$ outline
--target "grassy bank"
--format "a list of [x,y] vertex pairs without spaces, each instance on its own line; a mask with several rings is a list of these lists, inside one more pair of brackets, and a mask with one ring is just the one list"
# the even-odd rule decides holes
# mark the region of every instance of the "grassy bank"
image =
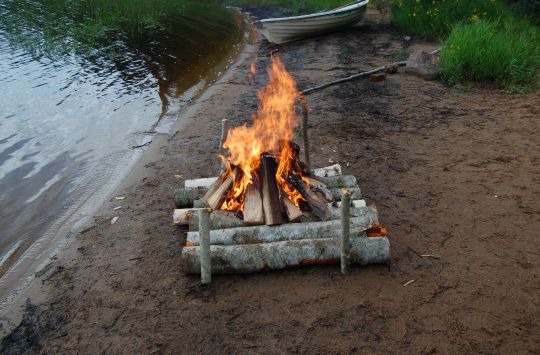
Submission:
[[392,10],[393,23],[408,33],[414,33],[424,38],[440,40],[443,44],[442,61],[440,74],[442,79],[451,84],[462,81],[490,81],[512,91],[525,91],[533,89],[536,84],[537,72],[540,68],[540,31],[534,20],[527,18],[529,12],[517,12],[521,5],[512,4],[499,0],[432,0],[428,1],[416,0],[394,0]]
[[441,56],[441,63],[440,74],[442,79],[451,84],[466,80],[494,82],[511,91],[519,92],[532,90],[535,83],[537,70],[540,69],[540,32],[537,27],[531,25],[524,20],[508,19],[499,22],[488,20],[478,20],[473,23],[461,23],[455,26],[448,37],[444,42],[444,49]]

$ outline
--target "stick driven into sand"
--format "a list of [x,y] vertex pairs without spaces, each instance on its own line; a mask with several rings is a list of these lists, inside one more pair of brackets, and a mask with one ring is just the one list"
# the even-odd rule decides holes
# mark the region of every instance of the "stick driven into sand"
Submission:
[[351,193],[348,189],[343,189],[341,198],[342,206],[342,219],[341,250],[341,270],[342,274],[349,274],[351,270],[350,249],[350,215]]
[[210,226],[209,209],[204,208],[199,210],[199,226],[200,248],[200,259],[201,281],[202,284],[211,284],[211,268],[210,245]]
[[301,125],[304,150],[304,161],[307,166],[311,167],[309,150],[308,127],[308,123],[309,107],[306,99],[303,93],[300,97],[300,101],[302,105],[302,127]]
[[[224,156],[225,152],[225,148],[223,146],[227,138],[229,127],[228,123],[228,119],[222,119],[222,132],[220,140],[219,154],[223,156]],[[225,170],[225,166],[223,162],[222,161],[221,168]]]

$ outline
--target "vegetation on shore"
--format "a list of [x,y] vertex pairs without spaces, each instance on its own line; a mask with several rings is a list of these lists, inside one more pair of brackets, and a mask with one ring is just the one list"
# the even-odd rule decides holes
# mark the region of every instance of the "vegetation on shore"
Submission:
[[532,18],[528,19],[526,14],[517,15],[509,4],[500,0],[456,0],[452,1],[442,0],[393,0],[392,17],[393,23],[402,29],[425,38],[442,40],[443,46],[440,75],[443,80],[451,84],[461,81],[489,81],[494,82],[511,91],[526,91],[534,88],[540,66],[540,30]]
[[[78,0],[74,1],[58,0],[4,0],[0,5],[0,30],[13,44],[26,49],[36,55],[50,55],[76,52],[83,53],[90,53],[94,51],[114,51],[119,49],[114,46],[127,39],[136,37],[141,34],[148,36],[163,31],[172,31],[175,25],[186,25],[176,30],[197,34],[195,38],[205,39],[207,30],[206,26],[216,27],[228,34],[233,15],[211,1],[167,0]],[[206,19],[208,23],[200,24]]]

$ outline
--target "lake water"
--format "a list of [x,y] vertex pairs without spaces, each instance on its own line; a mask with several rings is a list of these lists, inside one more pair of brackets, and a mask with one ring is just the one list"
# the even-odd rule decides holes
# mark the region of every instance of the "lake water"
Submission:
[[[133,158],[152,138],[156,131],[164,131],[177,116],[178,111],[224,70],[239,47],[245,33],[244,22],[237,12],[216,6],[200,8],[195,4],[191,12],[189,5],[179,14],[165,14],[151,30],[110,36],[110,42],[98,45],[114,47],[112,51],[98,47],[80,52],[66,50],[43,53],[25,43],[27,33],[30,42],[41,29],[30,27],[35,22],[52,21],[46,17],[25,23],[26,28],[16,33],[9,25],[0,26],[0,256],[0,277],[39,239],[56,232],[80,206],[90,202],[96,191],[114,183],[119,168],[128,167]],[[17,0],[0,3],[0,17],[10,15],[29,6],[40,5],[44,1],[23,1],[17,9]],[[64,38],[66,42],[74,39]]]

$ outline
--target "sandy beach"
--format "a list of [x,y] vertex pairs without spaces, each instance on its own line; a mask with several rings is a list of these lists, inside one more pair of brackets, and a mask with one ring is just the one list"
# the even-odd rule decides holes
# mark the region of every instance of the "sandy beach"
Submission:
[[[389,229],[392,246],[392,263],[387,266],[354,267],[351,275],[341,275],[337,265],[258,274],[214,276],[212,287],[201,287],[199,277],[183,275],[180,257],[187,230],[172,226],[173,193],[186,179],[215,176],[219,165],[217,155],[223,117],[234,126],[250,121],[250,114],[257,109],[256,89],[265,85],[270,51],[277,52],[302,89],[406,58],[415,49],[434,50],[438,44],[404,39],[403,35],[385,22],[369,21],[346,31],[274,47],[260,38],[254,44],[247,44],[234,65],[192,105],[183,112],[171,134],[158,134],[136,168],[97,213],[91,225],[79,234],[51,266],[35,280],[29,300],[21,299],[7,314],[15,320],[22,313],[23,321],[10,333],[8,328],[0,329],[5,337],[0,347],[3,353],[297,353],[306,354],[383,353],[540,353],[540,245],[537,241],[540,225],[540,121],[540,93],[513,95],[489,86],[462,90],[406,74],[401,69],[381,82],[362,80],[345,83],[307,96],[311,109],[309,129],[314,167],[340,163],[345,173],[355,175],[367,201],[377,206],[381,223]],[[249,85],[249,64],[256,63],[255,85]]]

